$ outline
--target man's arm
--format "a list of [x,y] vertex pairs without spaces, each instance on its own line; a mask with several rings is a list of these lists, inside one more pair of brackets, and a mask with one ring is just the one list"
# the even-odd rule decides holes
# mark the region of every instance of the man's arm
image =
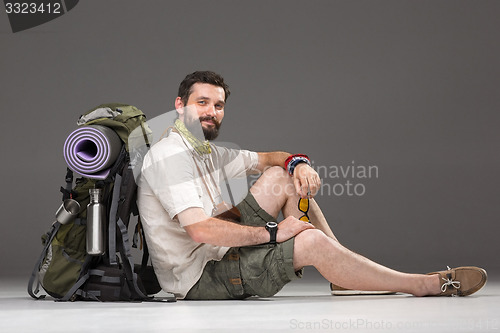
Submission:
[[278,151],[274,152],[258,152],[258,159],[259,157],[257,168],[260,172],[264,172],[267,168],[274,166],[277,166],[284,167],[284,166],[286,159],[292,154],[285,152],[281,151]]
[[[316,171],[306,163],[302,163],[297,165],[293,173],[293,180],[296,191],[302,198],[310,197],[314,197],[321,187],[321,181]],[[290,153],[279,151],[274,152],[259,152],[258,154],[259,160],[256,168],[261,172],[263,172],[270,167],[277,166],[285,168],[285,162],[290,155]]]
[[[220,219],[207,216],[202,208],[193,207],[185,210],[178,214],[178,218],[186,231],[193,240],[199,243],[205,243],[220,246],[236,247],[239,246],[248,246],[268,243],[270,239],[270,233],[263,227],[259,227],[247,226]],[[293,217],[289,217],[278,224],[277,242],[283,242],[293,237],[304,230],[315,228],[312,224],[303,222]]]

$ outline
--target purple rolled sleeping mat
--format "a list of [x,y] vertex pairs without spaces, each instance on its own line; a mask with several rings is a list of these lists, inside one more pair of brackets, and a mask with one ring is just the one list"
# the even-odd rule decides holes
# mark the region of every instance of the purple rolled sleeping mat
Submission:
[[122,146],[122,142],[114,130],[104,126],[96,125],[87,125],[79,128],[72,132],[67,138],[64,145],[64,157],[69,168],[73,171],[85,177],[100,180],[104,179],[108,176],[111,167],[116,160],[120,152]]

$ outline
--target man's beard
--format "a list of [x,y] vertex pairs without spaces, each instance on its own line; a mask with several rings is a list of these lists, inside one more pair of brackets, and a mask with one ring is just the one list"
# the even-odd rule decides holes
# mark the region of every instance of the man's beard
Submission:
[[207,116],[203,117],[199,117],[199,123],[194,125],[194,126],[190,124],[186,123],[186,126],[193,134],[198,132],[200,130],[196,131],[194,127],[196,127],[201,125],[202,121],[212,121],[214,125],[207,128],[201,126],[205,140],[209,140],[210,141],[215,139],[218,137],[221,124],[215,117]]
[[202,126],[203,134],[204,132],[205,139],[210,141],[215,139],[218,137],[221,124],[215,117],[206,116],[208,117],[200,117],[200,122],[205,121],[212,120],[214,124],[215,125],[208,128],[206,128]]

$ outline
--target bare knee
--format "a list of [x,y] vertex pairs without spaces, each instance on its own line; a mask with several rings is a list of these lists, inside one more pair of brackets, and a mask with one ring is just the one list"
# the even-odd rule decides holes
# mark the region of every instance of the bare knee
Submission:
[[289,180],[290,177],[286,171],[281,167],[277,166],[273,166],[268,168],[263,172],[263,173],[261,177],[269,177],[275,180],[276,181],[285,181]]
[[315,266],[317,258],[322,257],[322,252],[331,250],[335,242],[319,229],[310,229],[302,232],[295,236],[294,245],[294,268],[299,269],[305,266]]
[[272,198],[279,201],[281,205],[280,210],[287,198],[296,194],[292,179],[282,167],[274,166],[267,169],[259,178],[250,190],[255,197],[263,197],[265,201]]

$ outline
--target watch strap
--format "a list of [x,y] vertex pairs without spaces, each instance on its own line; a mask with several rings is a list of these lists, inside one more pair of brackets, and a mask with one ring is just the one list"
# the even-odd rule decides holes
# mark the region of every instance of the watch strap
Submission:
[[269,232],[270,236],[270,240],[269,243],[272,244],[276,244],[277,234],[277,225],[274,221],[274,225],[272,227],[267,224],[266,225],[265,229]]

